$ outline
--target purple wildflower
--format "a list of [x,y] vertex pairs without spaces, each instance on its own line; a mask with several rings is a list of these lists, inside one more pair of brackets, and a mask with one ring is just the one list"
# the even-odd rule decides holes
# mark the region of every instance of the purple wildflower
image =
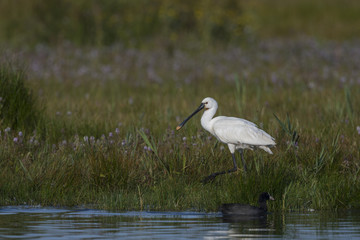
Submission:
[[132,97],[131,96],[128,100],[128,102],[131,106],[132,105],[134,101]]
[[342,83],[345,83],[346,81],[346,77],[344,76],[343,75],[340,79],[341,84]]
[[147,151],[152,151],[151,147],[145,146],[144,145],[144,150]]

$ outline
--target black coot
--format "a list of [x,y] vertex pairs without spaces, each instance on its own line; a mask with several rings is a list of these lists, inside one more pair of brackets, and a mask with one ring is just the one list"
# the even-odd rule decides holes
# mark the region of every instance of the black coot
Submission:
[[274,200],[274,199],[269,193],[265,192],[264,192],[259,195],[259,199],[258,201],[259,207],[252,206],[247,204],[242,204],[234,203],[226,204],[222,204],[221,209],[223,216],[262,216],[266,214],[267,212],[267,205],[266,201],[269,200]]

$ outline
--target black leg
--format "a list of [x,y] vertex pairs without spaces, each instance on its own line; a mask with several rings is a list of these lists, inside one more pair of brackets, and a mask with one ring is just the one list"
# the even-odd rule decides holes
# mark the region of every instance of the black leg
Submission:
[[[220,175],[234,172],[238,170],[236,162],[235,154],[233,153],[232,152],[232,156],[234,167],[235,168],[226,171],[222,171],[213,173],[203,179],[203,181],[202,181],[204,184],[215,179],[216,176]],[[246,166],[244,167],[246,168]],[[244,170],[246,171],[246,169]]]
[[243,149],[241,149],[240,152],[243,165],[244,168],[244,172],[248,171],[247,170],[246,164],[244,158],[243,153]]
[[231,170],[217,172],[213,173],[206,177],[202,180],[202,183],[205,184],[215,179],[216,177],[216,176],[225,174],[234,172],[238,169],[229,169]]
[[235,155],[234,153],[231,154],[232,156],[234,166],[233,170],[236,171],[237,169],[237,167]]

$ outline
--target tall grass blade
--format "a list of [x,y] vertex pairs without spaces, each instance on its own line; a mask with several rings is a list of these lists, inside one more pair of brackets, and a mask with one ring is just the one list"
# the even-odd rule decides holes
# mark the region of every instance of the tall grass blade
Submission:
[[157,159],[163,166],[167,172],[167,173],[171,172],[169,170],[169,168],[159,156],[158,153],[157,148],[154,142],[151,142],[144,132],[141,130],[137,130],[137,131],[140,135],[144,141],[147,146],[153,151]]
[[275,113],[273,113],[274,116],[278,122],[280,126],[281,126],[285,133],[288,133],[286,134],[291,135],[291,133],[285,123],[284,123],[279,119]]
[[326,156],[327,154],[325,150],[325,147],[322,147],[322,149],[317,159],[316,160],[314,170],[315,170],[315,174],[318,174],[323,167],[324,167],[325,163]]
[[246,100],[246,88],[245,84],[241,81],[240,80],[238,75],[236,73],[235,78],[236,91],[235,96],[236,102],[240,113],[242,113],[243,109],[243,106]]
[[146,145],[150,148],[151,148],[151,149],[158,158],[158,154],[157,149],[155,144],[151,143],[147,136],[146,135],[142,130],[137,130],[137,131],[140,135],[144,141]]
[[352,124],[353,124],[353,113],[354,113],[353,109],[353,105],[352,103],[350,91],[348,87],[346,87],[344,88],[346,101],[346,106],[348,114],[348,116]]
[[27,169],[22,162],[20,158],[19,161],[20,165],[24,172],[27,178],[32,182],[33,182],[33,180],[30,174]]

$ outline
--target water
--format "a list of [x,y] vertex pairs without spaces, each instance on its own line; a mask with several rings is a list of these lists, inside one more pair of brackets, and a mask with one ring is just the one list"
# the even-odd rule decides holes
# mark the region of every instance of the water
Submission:
[[0,209],[0,239],[7,239],[232,239],[236,238],[281,239],[360,239],[360,211],[351,211],[332,213],[328,212],[299,214],[300,213],[273,213],[264,218],[251,218],[223,219],[219,213],[175,212],[114,212],[86,209],[65,209],[34,207],[19,207],[4,207]]

